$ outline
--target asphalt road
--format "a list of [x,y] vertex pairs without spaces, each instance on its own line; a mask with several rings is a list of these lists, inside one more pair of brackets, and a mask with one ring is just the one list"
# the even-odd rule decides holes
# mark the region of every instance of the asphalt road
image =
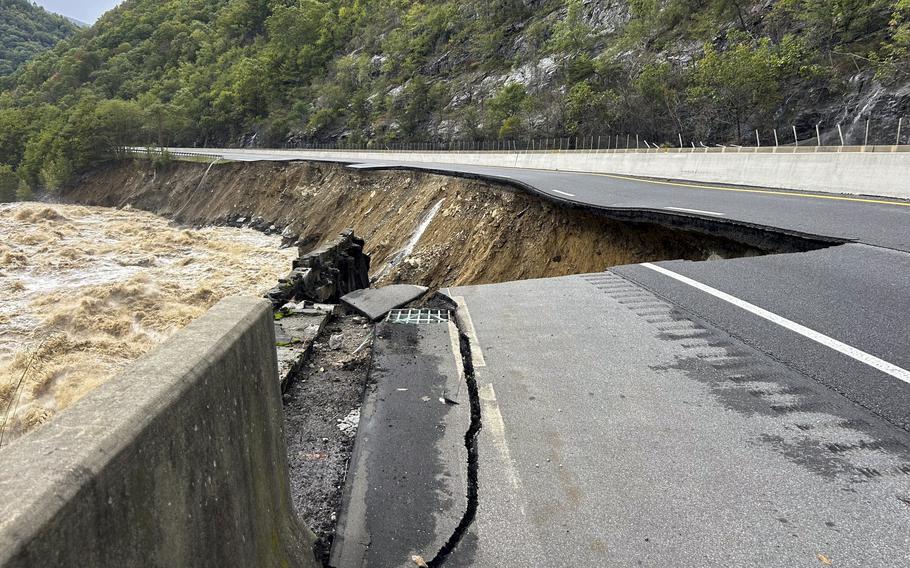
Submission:
[[[808,235],[848,244],[808,252],[696,263],[677,261],[619,267],[602,275],[452,289],[452,295],[464,297],[477,331],[473,340],[487,363],[477,368],[484,422],[480,437],[480,494],[477,521],[449,561],[454,566],[623,566],[627,565],[722,566],[905,566],[910,565],[910,281],[910,203],[884,198],[818,194],[637,179],[604,175],[389,161],[353,165],[364,168],[402,167],[503,180],[555,200],[673,223],[708,222],[734,232],[743,227],[761,227],[792,235]],[[227,159],[293,159],[286,155],[223,152]]]
[[[662,180],[646,180],[621,176],[464,165],[413,163],[391,160],[379,162],[349,162],[356,167],[381,169],[402,168],[435,171],[452,174],[478,176],[520,185],[526,189],[537,192],[553,200],[615,211],[654,212],[667,217],[694,218],[767,227],[793,233],[827,237],[843,241],[857,242],[910,252],[910,231],[906,228],[910,213],[910,202],[885,197],[818,194]],[[206,150],[236,161],[289,160],[304,159],[305,153],[297,157],[283,153],[237,151],[219,149]]]
[[484,426],[480,434],[479,502],[476,521],[446,564],[453,567],[532,566],[816,567],[833,566],[893,567],[910,566],[910,434],[875,416],[802,373],[618,275],[609,273],[450,289],[449,293],[465,300],[485,366],[475,367]]

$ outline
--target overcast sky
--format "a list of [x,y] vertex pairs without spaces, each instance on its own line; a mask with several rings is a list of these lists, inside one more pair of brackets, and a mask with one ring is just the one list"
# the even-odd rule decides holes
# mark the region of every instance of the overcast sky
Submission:
[[36,0],[36,3],[51,11],[91,24],[95,22],[102,14],[120,3],[120,0]]

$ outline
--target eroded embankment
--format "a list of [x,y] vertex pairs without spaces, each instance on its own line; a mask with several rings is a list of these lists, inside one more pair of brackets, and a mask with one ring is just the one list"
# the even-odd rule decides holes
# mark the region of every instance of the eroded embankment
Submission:
[[119,207],[130,205],[193,225],[228,224],[260,217],[264,226],[272,225],[314,246],[349,227],[366,240],[368,253],[373,256],[373,276],[381,283],[408,281],[434,287],[495,282],[601,271],[613,265],[667,259],[703,260],[713,256],[730,257],[762,254],[762,250],[727,239],[645,223],[611,220],[596,212],[560,206],[510,188],[481,181],[402,171],[361,172],[333,164],[303,163],[233,163],[216,165],[176,162],[156,171],[147,162],[117,162],[86,176],[65,194],[66,199],[82,203]]

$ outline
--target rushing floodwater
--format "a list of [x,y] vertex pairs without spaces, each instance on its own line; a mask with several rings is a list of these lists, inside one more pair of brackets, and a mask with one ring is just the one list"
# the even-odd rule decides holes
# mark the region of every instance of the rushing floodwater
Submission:
[[0,425],[11,408],[2,444],[40,424],[116,374],[119,370],[198,316],[223,297],[234,295],[260,296],[288,271],[296,250],[279,250],[280,239],[244,229],[224,228],[184,229],[152,214],[131,210],[26,203],[0,205]]

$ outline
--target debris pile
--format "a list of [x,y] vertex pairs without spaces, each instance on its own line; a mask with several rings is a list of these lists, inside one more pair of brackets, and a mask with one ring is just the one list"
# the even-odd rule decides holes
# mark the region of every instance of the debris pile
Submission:
[[356,434],[360,419],[360,408],[356,408],[343,418],[338,419],[338,429],[345,433],[348,437],[353,438]]
[[356,237],[351,229],[346,229],[337,239],[305,254],[301,249],[299,258],[294,260],[292,272],[286,277],[279,280],[279,285],[271,290],[266,296],[276,309],[292,301],[304,301],[337,303],[340,297],[353,291],[369,287],[369,277],[370,257],[363,252],[364,240]]

